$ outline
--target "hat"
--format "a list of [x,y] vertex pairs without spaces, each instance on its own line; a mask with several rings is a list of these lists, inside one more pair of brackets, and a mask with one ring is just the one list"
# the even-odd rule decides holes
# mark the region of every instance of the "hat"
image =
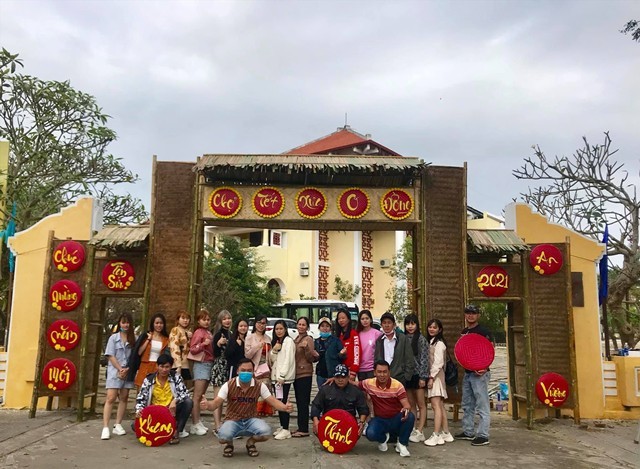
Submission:
[[392,313],[388,312],[386,312],[381,316],[380,321],[381,322],[385,320],[385,319],[389,319],[393,321],[395,324],[395,318]]
[[480,314],[481,312],[480,308],[478,306],[473,304],[468,304],[470,305],[465,306],[464,312],[467,313]]
[[349,371],[346,365],[342,364],[340,364],[335,367],[334,376],[335,377],[346,377],[349,375]]
[[319,326],[323,323],[328,323],[331,327],[332,325],[332,324],[331,320],[327,317],[321,317],[318,322],[318,326]]

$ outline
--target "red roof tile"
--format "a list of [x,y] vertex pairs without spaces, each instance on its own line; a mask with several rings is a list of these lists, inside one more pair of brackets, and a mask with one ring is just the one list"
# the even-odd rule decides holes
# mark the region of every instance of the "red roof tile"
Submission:
[[364,136],[346,126],[328,135],[302,145],[285,152],[283,154],[298,154],[302,155],[309,154],[323,154],[354,145],[365,143],[369,143],[383,149],[393,155],[399,156],[397,153],[370,139],[368,135]]

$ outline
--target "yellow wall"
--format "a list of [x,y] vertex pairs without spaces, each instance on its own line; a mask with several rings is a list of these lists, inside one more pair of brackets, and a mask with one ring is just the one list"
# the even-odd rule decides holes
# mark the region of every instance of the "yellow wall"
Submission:
[[[8,347],[8,357],[6,387],[4,394],[4,405],[8,408],[21,408],[30,406],[33,387],[38,343],[38,337],[41,314],[45,264],[48,253],[47,248],[48,234],[52,229],[58,239],[71,238],[77,240],[89,240],[94,226],[94,217],[101,212],[97,200],[90,198],[82,198],[72,205],[63,209],[60,213],[46,217],[30,228],[17,234],[9,240],[9,245],[16,257],[16,269],[15,274]],[[46,405],[46,399],[39,399],[39,407]]]
[[597,262],[604,253],[604,245],[559,225],[549,222],[541,215],[533,212],[531,208],[524,204],[511,204],[505,208],[505,224],[508,229],[512,229],[527,243],[561,243],[570,237],[571,261],[571,271],[583,273],[584,307],[573,307],[579,406],[582,418],[602,418],[604,414],[604,390],[600,333],[597,280],[596,272]]

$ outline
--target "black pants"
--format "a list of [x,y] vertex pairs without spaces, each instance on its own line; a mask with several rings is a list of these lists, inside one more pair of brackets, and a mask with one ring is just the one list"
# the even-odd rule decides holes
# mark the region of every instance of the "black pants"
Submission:
[[294,379],[294,388],[297,407],[297,413],[298,431],[305,433],[309,433],[309,411],[312,383],[312,376]]
[[[280,426],[284,429],[289,430],[290,413],[286,412],[279,411],[279,416]],[[288,402],[288,397],[291,385],[291,383],[286,383],[282,385],[283,391],[283,399],[277,399],[285,404]],[[275,397],[275,391],[274,394]],[[275,384],[274,387],[275,389]]]
[[193,401],[189,397],[182,402],[178,403],[176,407],[176,423],[178,428],[178,432],[184,431],[185,426],[191,414],[193,406]]

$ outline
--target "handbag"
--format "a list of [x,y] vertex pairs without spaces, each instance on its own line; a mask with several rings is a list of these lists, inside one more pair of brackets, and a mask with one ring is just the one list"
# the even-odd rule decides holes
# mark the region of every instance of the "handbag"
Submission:
[[[264,363],[260,364],[259,364],[257,368],[255,369],[254,376],[259,379],[261,379],[266,378],[270,376],[270,368],[267,362]],[[265,344],[265,346],[263,348],[267,346]]]
[[458,369],[456,364],[452,361],[450,357],[449,352],[447,352],[447,361],[445,367],[445,382],[447,386],[453,387],[458,385]]
[[205,353],[203,349],[201,352],[194,354],[190,350],[187,356],[187,359],[197,362],[201,362],[205,359],[204,358]]

